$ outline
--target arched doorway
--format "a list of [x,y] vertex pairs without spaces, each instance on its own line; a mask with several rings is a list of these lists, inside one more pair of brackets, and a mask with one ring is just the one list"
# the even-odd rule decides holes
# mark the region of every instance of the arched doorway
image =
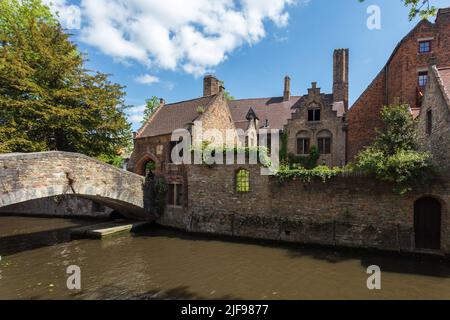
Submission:
[[145,154],[145,155],[141,157],[139,161],[136,163],[134,172],[138,174],[143,176],[147,176],[150,171],[153,172],[158,171],[159,167],[159,162],[158,164],[157,158],[150,154]]
[[415,239],[415,245],[416,249],[433,249],[437,250],[441,248],[441,212],[442,208],[440,202],[434,198],[430,197],[423,197],[416,201],[414,207],[414,217]]

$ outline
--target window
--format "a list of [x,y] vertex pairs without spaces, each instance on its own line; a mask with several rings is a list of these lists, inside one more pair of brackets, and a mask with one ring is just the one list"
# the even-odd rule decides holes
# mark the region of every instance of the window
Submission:
[[419,53],[427,53],[431,52],[431,41],[423,41],[419,42]]
[[297,145],[297,154],[300,155],[306,155],[310,153],[310,136],[309,132],[305,131],[302,131],[298,133],[296,137]]
[[419,72],[418,79],[418,81],[419,87],[423,87],[422,88],[426,86],[427,85],[428,77],[428,73],[426,72]]
[[249,171],[242,169],[238,171],[236,175],[236,191],[239,193],[245,193],[250,192],[250,175]]
[[319,108],[316,108],[308,110],[308,121],[320,121],[321,115],[321,110]]
[[179,184],[169,184],[168,197],[168,205],[175,206],[182,206],[183,196],[183,185]]
[[433,111],[429,110],[427,112],[426,124],[427,128],[426,129],[427,134],[429,134],[429,136],[432,132],[433,119],[432,118],[432,112]]
[[326,130],[322,130],[324,131],[319,132],[318,137],[318,145],[319,153],[322,154],[331,154],[331,139],[332,137],[330,132]]
[[318,147],[320,154],[331,154],[331,138],[318,138]]
[[309,154],[310,150],[310,139],[308,138],[298,138],[297,141],[297,154],[301,155],[305,155]]

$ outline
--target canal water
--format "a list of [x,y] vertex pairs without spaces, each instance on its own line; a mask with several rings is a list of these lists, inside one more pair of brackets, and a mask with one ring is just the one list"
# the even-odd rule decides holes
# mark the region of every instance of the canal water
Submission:
[[[175,231],[151,227],[131,236],[118,237],[107,240],[70,240],[70,228],[97,223],[93,221],[41,218],[0,216],[0,299],[396,299],[450,299],[450,263],[442,261],[378,255],[366,253],[353,254],[331,250],[305,248],[294,246],[242,243],[190,235]],[[369,265],[378,265],[382,271],[381,282],[382,288],[378,291],[368,291],[366,284],[368,276],[366,272]],[[81,268],[81,290],[72,291],[67,288],[67,266],[76,265]]]

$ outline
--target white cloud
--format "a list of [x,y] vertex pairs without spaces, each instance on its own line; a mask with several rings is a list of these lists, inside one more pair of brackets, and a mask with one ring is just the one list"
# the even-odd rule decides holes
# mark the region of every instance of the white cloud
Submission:
[[148,74],[144,75],[142,75],[135,78],[135,81],[141,84],[147,84],[149,85],[160,82],[159,78]]
[[128,118],[131,123],[135,125],[139,125],[142,121],[143,120],[144,112],[146,108],[146,107],[145,103],[144,105],[135,106],[128,109]]
[[[183,70],[189,74],[201,75],[226,60],[228,55],[241,45],[257,43],[266,35],[265,22],[271,21],[280,28],[287,25],[289,16],[286,10],[288,6],[295,3],[304,4],[310,0],[162,0],[81,0],[81,7],[83,22],[81,33],[81,40],[118,60],[127,61],[137,61],[145,66],[170,70]],[[60,4],[66,0],[59,0]]]
[[51,11],[58,16],[60,22],[63,27],[69,29],[81,29],[81,11],[79,6],[69,4],[67,0],[43,0],[44,4],[50,7]]

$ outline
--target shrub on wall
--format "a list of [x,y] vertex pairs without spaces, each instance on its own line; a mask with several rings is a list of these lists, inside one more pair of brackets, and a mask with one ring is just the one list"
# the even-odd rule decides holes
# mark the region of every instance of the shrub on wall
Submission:
[[411,190],[414,183],[418,181],[422,181],[434,172],[431,163],[431,154],[417,151],[415,121],[412,116],[407,105],[393,105],[382,108],[381,116],[384,123],[384,129],[378,133],[373,145],[360,152],[357,158],[356,167],[379,180],[396,184],[395,190],[400,193],[404,193]]
[[308,156],[299,156],[292,153],[289,153],[288,158],[288,163],[290,167],[295,168],[302,167],[308,169],[314,169],[317,165],[317,163],[320,157],[320,154],[318,149],[315,145],[310,148],[310,152]]

